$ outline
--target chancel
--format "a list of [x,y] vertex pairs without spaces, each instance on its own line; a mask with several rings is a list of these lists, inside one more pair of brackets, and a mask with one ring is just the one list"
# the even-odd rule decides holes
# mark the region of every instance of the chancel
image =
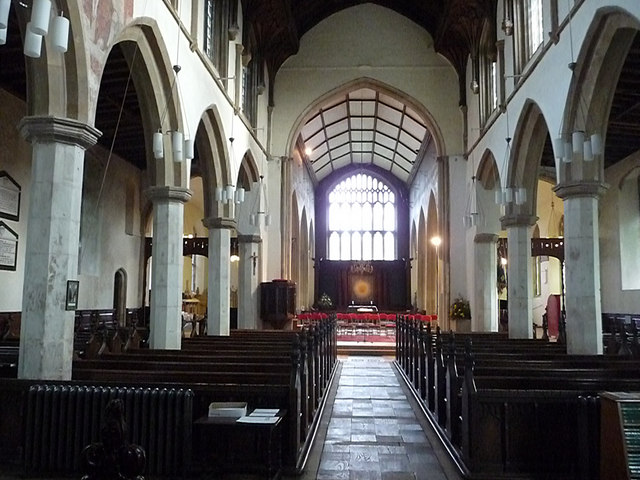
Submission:
[[[640,410],[640,113],[637,87],[640,76],[640,3],[627,0],[357,0],[314,1],[186,0],[0,0],[0,471],[5,478],[93,478],[115,474],[128,478],[191,478],[249,476],[266,478],[484,478],[629,479],[638,468],[636,419]],[[222,420],[208,416],[210,404],[243,404],[242,413]]]

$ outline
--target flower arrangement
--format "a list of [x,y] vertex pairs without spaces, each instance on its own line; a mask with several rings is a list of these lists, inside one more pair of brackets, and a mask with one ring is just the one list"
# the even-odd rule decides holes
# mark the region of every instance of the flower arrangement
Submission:
[[325,293],[323,293],[317,302],[317,308],[322,311],[325,311],[333,309],[333,303],[330,297]]
[[470,306],[469,301],[465,299],[461,296],[458,296],[451,305],[449,315],[451,319],[467,319],[471,318]]

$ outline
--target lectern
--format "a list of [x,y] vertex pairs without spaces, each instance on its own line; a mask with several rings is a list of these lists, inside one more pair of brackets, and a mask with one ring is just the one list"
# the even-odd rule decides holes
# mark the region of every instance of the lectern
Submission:
[[291,322],[295,314],[296,296],[296,283],[286,280],[274,280],[270,282],[264,282],[260,284],[260,314],[263,321],[268,322],[275,329],[282,329]]

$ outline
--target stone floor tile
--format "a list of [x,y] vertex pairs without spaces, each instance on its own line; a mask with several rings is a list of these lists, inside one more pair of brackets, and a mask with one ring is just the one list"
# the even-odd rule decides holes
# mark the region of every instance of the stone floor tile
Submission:
[[447,480],[445,475],[425,434],[396,376],[389,359],[370,357],[349,357],[342,360],[341,371],[318,470],[316,480],[423,480]]

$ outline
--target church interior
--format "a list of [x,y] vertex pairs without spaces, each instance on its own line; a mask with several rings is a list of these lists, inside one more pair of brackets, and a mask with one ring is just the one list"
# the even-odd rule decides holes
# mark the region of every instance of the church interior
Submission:
[[[625,0],[0,0],[0,469],[22,478],[83,475],[87,478],[206,478],[210,471],[253,469],[269,478],[623,479],[640,467],[640,293],[640,2]],[[240,408],[239,420],[217,419],[217,406]]]

